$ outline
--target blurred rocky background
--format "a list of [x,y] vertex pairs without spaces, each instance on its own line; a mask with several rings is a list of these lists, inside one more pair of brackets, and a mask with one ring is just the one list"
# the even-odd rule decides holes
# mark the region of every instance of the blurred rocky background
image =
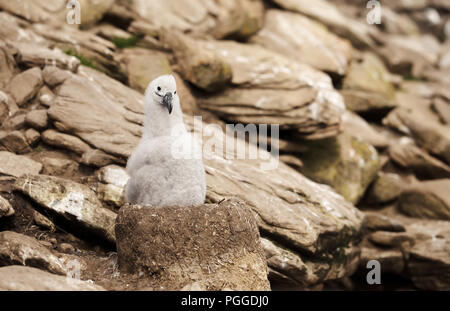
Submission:
[[[0,289],[135,290],[268,289],[279,290],[450,290],[450,2],[445,0],[401,0],[379,1],[341,0],[104,0],[0,0]],[[128,178],[123,167],[140,138],[143,119],[143,93],[148,83],[161,74],[175,74],[187,125],[194,131],[192,116],[202,116],[203,125],[216,124],[213,132],[195,132],[217,144],[224,142],[225,124],[280,124],[278,148],[280,162],[276,170],[261,170],[261,160],[238,160],[216,150],[205,159],[208,204],[185,215],[182,229],[172,209],[158,212],[166,228],[134,213],[122,218],[118,237],[114,228],[117,213],[124,204],[123,188]],[[126,231],[134,224],[139,232],[150,232],[161,238],[154,255],[139,238]],[[366,279],[370,259],[381,263],[381,284],[369,285]],[[147,263],[126,254],[133,245],[150,258]],[[221,237],[216,239],[205,222],[217,225]],[[240,216],[239,209],[254,216],[256,225]],[[208,254],[192,252],[204,242],[208,247]],[[239,147],[258,148],[250,142],[238,140]],[[65,275],[81,279],[66,283]],[[381,23],[375,24],[379,7]],[[222,223],[229,216],[229,228]],[[121,262],[132,269],[120,269]]]

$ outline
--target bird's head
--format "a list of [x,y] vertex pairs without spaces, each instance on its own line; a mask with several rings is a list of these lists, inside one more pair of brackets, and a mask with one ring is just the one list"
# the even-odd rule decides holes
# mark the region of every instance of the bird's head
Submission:
[[149,104],[153,104],[160,105],[166,109],[170,115],[175,105],[179,105],[179,98],[177,92],[176,81],[173,75],[163,75],[153,80],[148,86],[145,94],[146,102]]

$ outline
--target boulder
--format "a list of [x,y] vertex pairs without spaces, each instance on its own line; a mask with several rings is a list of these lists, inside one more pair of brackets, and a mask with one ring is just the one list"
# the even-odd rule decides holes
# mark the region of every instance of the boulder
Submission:
[[424,218],[435,219],[450,220],[450,195],[448,190],[450,189],[450,179],[439,179],[437,180],[425,181],[409,186],[400,196],[398,202],[398,208],[407,215],[415,217]]
[[92,0],[79,0],[80,10],[81,10],[80,19],[80,23],[81,21],[80,27],[84,29],[89,28],[95,24],[102,19],[103,15],[108,12],[111,8],[115,1],[115,0],[98,1]]
[[429,100],[419,98],[410,94],[400,94],[399,99],[401,106],[395,109],[383,120],[383,124],[387,125],[398,130],[403,133],[412,137],[419,146],[427,150],[447,163],[450,163],[450,128],[440,123],[438,116],[432,112]]
[[300,62],[305,63],[320,70],[341,75],[345,75],[352,53],[352,46],[348,41],[340,38],[331,33],[322,25],[302,15],[270,8],[266,13],[264,26],[256,35],[251,38],[251,42],[255,43]]
[[31,149],[25,136],[22,132],[16,130],[11,132],[2,134],[1,132],[0,135],[0,145],[3,145],[8,151],[13,152],[18,154],[22,154],[31,152]]
[[417,147],[411,139],[404,137],[396,144],[391,144],[388,151],[391,159],[400,166],[410,169],[420,178],[425,179],[429,179],[450,178],[450,167],[441,161],[433,157],[427,152],[424,149]]
[[389,145],[389,141],[386,137],[379,133],[379,131],[361,117],[354,113],[348,110],[346,110],[342,117],[342,128],[344,132],[355,137],[359,139],[365,143],[373,146],[380,149],[385,148]]
[[4,217],[8,217],[14,215],[15,211],[11,205],[8,200],[7,200],[2,196],[0,196],[0,218]]
[[0,151],[0,174],[18,177],[25,174],[38,174],[42,169],[42,164],[31,159],[27,157],[14,154],[10,152]]
[[381,204],[389,202],[395,200],[400,195],[403,190],[405,186],[405,180],[398,175],[393,173],[389,173],[379,172],[377,177],[373,182],[367,193],[367,198],[368,202],[375,204]]
[[16,266],[0,267],[0,290],[25,291],[98,291],[105,290],[100,286],[96,285],[89,282],[61,276],[49,273],[35,268]]
[[90,151],[91,149],[88,144],[87,144],[77,137],[62,133],[59,132],[52,129],[50,129],[43,132],[41,136],[42,140],[47,144],[56,147],[70,150],[74,152],[79,155],[83,154]]
[[37,144],[40,139],[41,136],[39,132],[34,129],[31,129],[31,128],[25,131],[25,137],[29,145],[33,147],[34,146]]
[[30,126],[38,130],[41,130],[46,128],[48,124],[48,120],[47,111],[42,109],[40,110],[32,110],[26,114],[26,123]]
[[34,267],[49,271],[49,272],[66,276],[67,270],[63,263],[65,262],[59,258],[51,251],[37,240],[31,237],[11,231],[2,231],[0,234],[0,266],[19,265]]
[[395,97],[395,91],[390,79],[390,75],[383,63],[376,55],[366,52],[353,60],[343,81],[343,89],[341,93],[344,97],[347,108],[358,113],[368,113],[388,111],[396,106]]
[[68,180],[51,176],[43,175],[26,175],[17,179],[14,185],[14,189],[23,193],[50,213],[59,217],[58,219],[71,229],[82,235],[88,233],[106,242],[114,243],[115,239],[114,232],[114,222],[116,217],[115,213],[103,207],[101,203],[97,198],[94,192],[90,190],[87,186]]
[[149,83],[160,75],[170,74],[172,72],[168,58],[166,54],[158,51],[139,48],[134,48],[132,49],[126,49],[121,56],[130,87],[137,90],[142,93],[144,93]]
[[235,86],[219,93],[203,97],[198,100],[199,107],[212,112],[234,123],[273,124],[279,124],[281,129],[296,129],[306,137],[314,138],[334,136],[338,133],[341,115],[345,110],[342,98],[333,87],[330,77],[304,64],[300,63],[258,46],[227,41],[197,41],[198,48],[213,52],[231,67],[232,75],[231,83]]
[[342,14],[338,8],[333,4],[324,0],[317,0],[313,2],[306,0],[272,0],[278,5],[284,9],[302,14],[314,19],[326,25],[330,30],[343,37],[348,39],[357,47],[364,47],[373,46],[374,42],[372,39],[372,35],[377,34],[376,30],[365,23],[352,19]]
[[9,87],[9,91],[14,99],[18,106],[22,106],[29,100],[33,98],[38,92],[43,83],[42,73],[39,68],[36,67],[25,71],[15,76],[11,81]]
[[428,34],[424,35],[409,36],[395,35],[383,35],[379,38],[383,41],[383,46],[375,50],[383,59],[390,70],[403,76],[424,77],[424,73],[432,68],[438,61],[440,49],[439,41],[434,37]]
[[379,168],[379,161],[378,154],[373,147],[347,134],[343,134],[335,138],[304,142],[309,149],[299,157],[305,165],[299,170],[306,176],[317,182],[328,184],[352,203],[357,203],[364,194],[367,188],[375,177]]
[[267,278],[267,267],[260,242],[260,238],[256,222],[250,209],[240,202],[226,201],[220,204],[206,205],[191,207],[163,207],[125,206],[120,210],[116,223],[116,230],[118,257],[119,266],[122,271],[135,274],[144,273],[152,277],[158,283],[158,287],[167,290],[173,290],[180,289],[192,282],[201,281],[208,290],[219,290],[225,287],[234,290],[270,290]]
[[243,39],[247,38],[257,32],[262,25],[264,16],[264,6],[262,1],[258,0],[235,0],[212,2],[194,2],[187,0],[156,0],[150,4],[144,0],[131,1],[130,8],[157,28],[173,28],[184,32],[203,33],[209,33],[214,37],[219,39],[232,36]]
[[223,89],[231,82],[232,74],[230,66],[218,57],[214,52],[198,48],[194,39],[177,32],[172,31],[170,32],[164,32],[163,41],[173,52],[177,62],[177,67],[184,79],[185,79],[201,89],[211,92],[217,91]]

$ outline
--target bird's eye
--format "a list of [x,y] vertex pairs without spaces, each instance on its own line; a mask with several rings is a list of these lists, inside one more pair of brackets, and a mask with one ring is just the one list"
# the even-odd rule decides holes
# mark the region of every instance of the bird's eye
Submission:
[[174,94],[177,94],[177,91],[175,91]]
[[161,91],[161,87],[158,86],[157,89],[159,91]]

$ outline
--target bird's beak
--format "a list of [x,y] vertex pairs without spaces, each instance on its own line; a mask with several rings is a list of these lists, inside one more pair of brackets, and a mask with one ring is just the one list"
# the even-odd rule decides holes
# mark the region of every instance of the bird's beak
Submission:
[[163,98],[163,104],[168,110],[169,114],[171,114],[173,108],[172,101],[173,100],[172,93],[169,92],[165,94]]

